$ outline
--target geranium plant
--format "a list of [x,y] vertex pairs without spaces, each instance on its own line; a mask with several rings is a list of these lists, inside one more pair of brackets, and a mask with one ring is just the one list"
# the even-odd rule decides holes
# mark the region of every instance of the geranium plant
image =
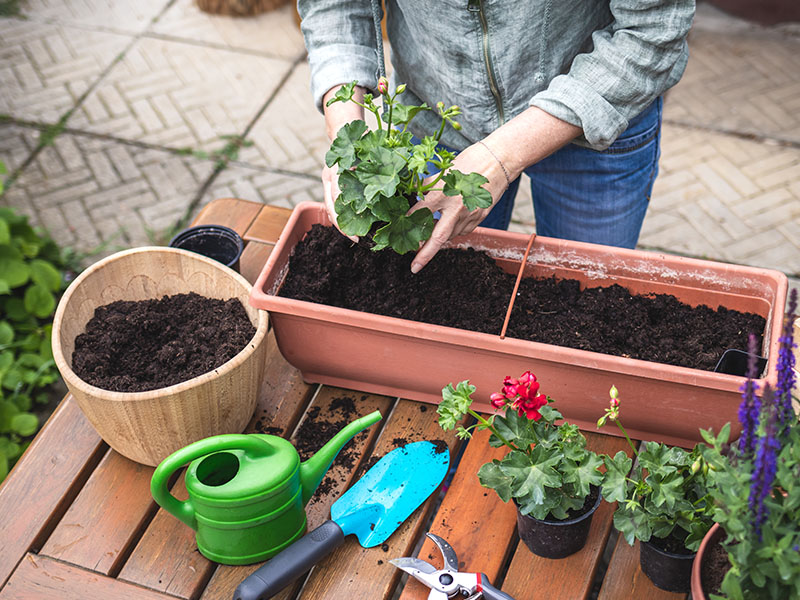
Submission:
[[460,126],[455,119],[461,112],[457,105],[446,108],[440,101],[435,109],[441,119],[441,125],[434,135],[425,136],[417,145],[412,142],[413,135],[408,129],[409,124],[419,112],[435,110],[425,104],[419,106],[401,104],[396,97],[406,89],[403,83],[390,93],[387,79],[381,78],[377,86],[385,109],[378,107],[372,94],[366,92],[362,103],[354,98],[355,82],[342,86],[328,102],[354,102],[376,116],[378,129],[370,130],[364,120],[356,120],[341,127],[326,156],[326,163],[330,168],[338,164],[340,193],[334,203],[339,228],[347,235],[362,237],[372,232],[373,250],[381,250],[388,247],[401,254],[417,250],[422,242],[430,238],[435,223],[431,210],[419,210],[407,215],[410,206],[431,190],[440,190],[447,196],[461,196],[464,204],[470,210],[491,207],[491,194],[482,186],[489,181],[478,173],[466,174],[452,168],[455,154],[437,145],[447,124],[459,130]]
[[677,552],[692,553],[696,551],[702,539],[712,525],[713,503],[709,491],[709,479],[713,474],[702,456],[702,444],[696,445],[691,451],[651,441],[645,442],[640,449],[632,442],[620,420],[620,400],[618,390],[612,386],[608,408],[598,422],[598,428],[610,421],[616,424],[628,442],[637,459],[635,467],[631,457],[621,450],[613,458],[605,455],[606,476],[601,490],[606,501],[619,503],[613,518],[614,526],[631,546],[636,538],[643,543],[659,539],[662,549]]
[[539,519],[565,519],[570,516],[569,511],[581,510],[593,486],[599,487],[603,481],[602,458],[586,447],[586,439],[577,426],[564,421],[561,413],[552,406],[552,399],[540,393],[540,384],[529,370],[517,379],[505,377],[502,392],[491,394],[491,404],[505,414],[493,414],[487,418],[471,409],[472,395],[477,389],[464,380],[455,386],[451,383],[442,390],[442,401],[438,406],[439,424],[444,430],[454,429],[465,414],[475,418],[475,423],[467,427],[459,425],[456,433],[461,439],[471,437],[473,431],[487,429],[491,432],[489,444],[494,447],[507,446],[510,451],[501,459],[484,464],[477,473],[483,487],[492,488],[504,502],[514,498],[521,513]]
[[735,600],[800,598],[800,429],[792,404],[791,394],[795,384],[792,326],[797,305],[797,295],[794,289],[790,297],[778,357],[778,373],[775,389],[766,384],[760,394],[756,383],[755,340],[751,337],[749,376],[742,388],[743,398],[739,413],[742,433],[737,442],[730,442],[730,425],[724,426],[718,434],[708,431],[701,432],[710,447],[704,454],[717,474],[712,492],[716,505],[714,517],[726,534],[723,544],[731,565],[721,584],[721,596],[711,593],[711,598],[726,598]]

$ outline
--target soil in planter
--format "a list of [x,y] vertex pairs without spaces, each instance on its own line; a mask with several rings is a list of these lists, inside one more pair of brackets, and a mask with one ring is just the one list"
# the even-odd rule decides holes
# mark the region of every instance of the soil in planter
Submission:
[[76,337],[71,367],[79,377],[92,385],[109,391],[136,392],[158,389],[179,383],[211,371],[225,363],[243,350],[256,331],[239,299],[220,300],[189,293],[142,301],[118,301],[96,308],[94,317],[87,323],[85,332]]
[[720,542],[725,537],[723,536],[707,547],[701,566],[701,581],[703,590],[708,598],[712,594],[720,594],[720,587],[725,576],[731,566],[727,552]]
[[[682,530],[677,529],[665,538],[651,537],[650,542],[652,544],[659,549],[672,554],[685,555],[690,555],[695,553],[686,548],[684,542],[686,534],[687,533]],[[681,537],[675,534],[675,531],[679,531]]]
[[[376,253],[354,244],[333,228],[316,225],[294,249],[286,278],[279,292],[280,296],[372,313],[499,335],[516,276],[506,273],[485,253],[469,249],[443,249],[417,276],[410,273],[411,253],[402,256],[388,250]],[[746,350],[749,332],[755,333],[760,343],[767,322],[759,315],[720,308],[715,310],[705,306],[692,307],[669,295],[633,295],[619,285],[581,289],[579,281],[525,278],[521,283],[507,333],[511,337],[662,363],[712,371],[725,349],[732,348]]]

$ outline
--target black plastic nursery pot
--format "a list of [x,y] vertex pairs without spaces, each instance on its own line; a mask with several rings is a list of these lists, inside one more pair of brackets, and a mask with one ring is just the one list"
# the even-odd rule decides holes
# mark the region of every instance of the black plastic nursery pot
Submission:
[[169,243],[170,247],[183,249],[197,253],[213,259],[239,272],[239,261],[244,248],[244,242],[237,232],[227,227],[219,225],[201,225],[185,229],[176,235]]
[[678,554],[665,551],[651,542],[640,543],[640,565],[643,572],[653,583],[657,587],[667,591],[681,593],[688,593],[691,588],[691,576],[693,561],[697,553],[685,554]]
[[585,513],[569,520],[540,520],[517,512],[517,525],[520,538],[533,553],[544,558],[555,559],[565,558],[577,552],[583,548],[587,540],[593,516],[602,501],[602,496],[597,489],[597,497],[593,506]]

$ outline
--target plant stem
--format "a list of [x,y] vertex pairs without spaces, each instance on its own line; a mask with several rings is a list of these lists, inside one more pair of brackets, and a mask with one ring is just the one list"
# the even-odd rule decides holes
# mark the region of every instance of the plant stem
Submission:
[[508,447],[513,450],[520,450],[516,446],[512,444],[508,441],[501,435],[497,431],[492,424],[485,419],[471,408],[468,408],[468,413],[479,421],[483,426],[491,431],[502,443]]
[[634,453],[638,459],[639,455],[636,448],[619,419],[614,419],[615,423],[623,434],[629,445]]

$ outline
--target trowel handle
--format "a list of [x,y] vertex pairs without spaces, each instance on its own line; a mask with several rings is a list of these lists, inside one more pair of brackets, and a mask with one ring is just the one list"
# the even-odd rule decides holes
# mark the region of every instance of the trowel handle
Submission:
[[196,530],[197,526],[194,508],[190,501],[180,501],[169,492],[168,486],[171,475],[185,464],[199,458],[219,451],[239,449],[249,452],[254,456],[268,456],[274,452],[274,447],[256,436],[243,434],[223,434],[202,439],[174,452],[162,461],[155,470],[151,480],[151,494],[157,503],[184,523]]
[[259,568],[238,586],[234,594],[234,600],[265,600],[274,596],[293,581],[309,570],[318,562],[343,543],[345,536],[340,526],[330,519],[286,548]]
[[490,582],[486,574],[480,573],[481,579],[482,595],[485,600],[515,600],[511,596],[495,588]]

